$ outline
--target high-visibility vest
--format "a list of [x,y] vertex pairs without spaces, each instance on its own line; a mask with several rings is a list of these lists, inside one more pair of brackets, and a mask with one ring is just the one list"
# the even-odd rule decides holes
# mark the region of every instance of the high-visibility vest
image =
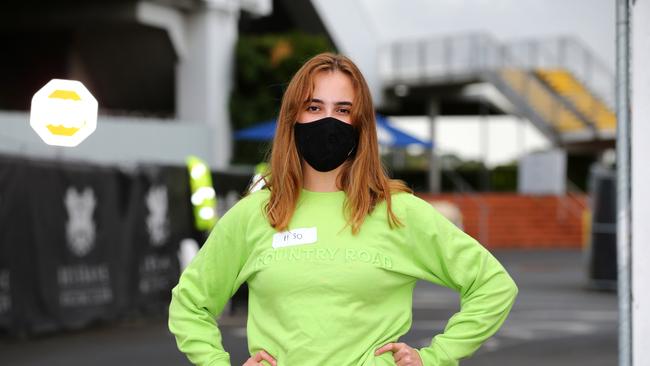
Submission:
[[189,156],[186,160],[188,170],[191,192],[191,201],[193,209],[195,228],[200,231],[210,231],[217,222],[217,200],[212,181],[211,171],[207,164],[199,158],[195,156]]

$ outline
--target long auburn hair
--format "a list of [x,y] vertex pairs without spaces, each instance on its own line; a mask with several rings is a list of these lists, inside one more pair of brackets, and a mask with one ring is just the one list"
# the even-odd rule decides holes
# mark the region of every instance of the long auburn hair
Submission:
[[283,96],[270,158],[270,169],[265,176],[266,186],[270,191],[270,198],[264,209],[270,224],[278,231],[286,230],[293,214],[303,183],[301,160],[297,150],[294,138],[294,125],[300,113],[312,96],[314,88],[314,76],[320,72],[342,72],[351,79],[355,93],[351,113],[352,124],[359,134],[359,140],[355,157],[345,161],[337,178],[337,184],[346,194],[345,208],[347,223],[351,226],[353,234],[357,234],[367,215],[384,199],[387,204],[387,218],[391,229],[402,224],[391,207],[391,192],[412,192],[402,181],[389,179],[381,163],[379,156],[375,116],[371,95],[365,79],[354,63],[345,56],[331,53],[322,53],[308,60],[297,72],[291,80]]

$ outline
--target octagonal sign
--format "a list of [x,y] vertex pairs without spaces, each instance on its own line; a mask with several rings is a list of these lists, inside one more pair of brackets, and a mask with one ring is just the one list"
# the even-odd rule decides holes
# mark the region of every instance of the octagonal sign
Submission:
[[72,80],[52,79],[33,96],[31,105],[30,124],[44,142],[50,145],[72,147],[76,146],[96,130],[98,105],[97,101],[81,82]]

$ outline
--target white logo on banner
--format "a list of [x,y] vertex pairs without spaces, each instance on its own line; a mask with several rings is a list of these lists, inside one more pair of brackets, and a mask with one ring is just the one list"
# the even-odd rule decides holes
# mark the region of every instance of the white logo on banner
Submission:
[[152,186],[148,192],[146,198],[146,202],[149,213],[146,219],[147,228],[148,230],[152,245],[156,246],[160,246],[164,244],[168,237],[169,231],[167,215],[168,209],[168,201],[167,188],[164,186]]
[[94,192],[89,186],[79,193],[74,187],[69,187],[66,192],[64,200],[68,215],[68,220],[66,224],[66,235],[69,248],[76,256],[84,256],[92,249],[95,238],[95,225],[92,219],[96,203]]

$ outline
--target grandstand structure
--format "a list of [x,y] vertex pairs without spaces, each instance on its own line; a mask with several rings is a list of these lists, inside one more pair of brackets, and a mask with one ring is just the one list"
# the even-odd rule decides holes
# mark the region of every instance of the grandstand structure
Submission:
[[569,37],[560,37],[503,43],[486,34],[472,33],[420,39],[413,39],[394,41],[379,48],[378,71],[383,90],[383,110],[399,114],[405,108],[415,109],[427,115],[427,105],[443,98],[456,97],[462,99],[468,86],[480,83],[489,85],[499,93],[485,93],[484,101],[501,113],[517,115],[531,122],[556,146],[571,152],[584,152],[597,153],[614,145],[616,133],[616,119],[614,111],[615,78],[613,72],[587,47],[577,39]]
[[[338,51],[351,57],[364,72],[379,111],[386,115],[431,115],[430,108],[435,101],[440,104],[440,114],[480,114],[482,109],[490,113],[515,114],[531,122],[554,144],[567,150],[596,154],[613,145],[616,125],[613,109],[614,78],[612,72],[581,42],[567,37],[504,43],[486,34],[470,33],[383,42],[373,29],[365,8],[358,2],[327,0],[294,1],[284,0],[251,0],[238,3],[195,0],[106,1],[97,0],[81,3],[71,0],[54,4],[38,0],[38,7],[20,3],[9,3],[0,15],[4,25],[0,33],[7,56],[0,61],[0,79],[5,87],[0,93],[0,121],[7,123],[0,137],[0,152],[37,157],[58,157],[106,163],[150,162],[182,165],[187,152],[206,157],[212,167],[228,169],[231,153],[231,137],[228,101],[232,75],[235,43],[240,30],[253,33],[298,30],[326,35]],[[42,145],[26,125],[30,96],[52,77],[81,80],[100,102],[100,126],[90,141],[74,150],[56,150]],[[466,91],[477,84],[489,85],[499,93],[486,93],[478,104]],[[118,136],[121,147],[117,155],[110,140]],[[156,135],[158,143],[145,143]]]

